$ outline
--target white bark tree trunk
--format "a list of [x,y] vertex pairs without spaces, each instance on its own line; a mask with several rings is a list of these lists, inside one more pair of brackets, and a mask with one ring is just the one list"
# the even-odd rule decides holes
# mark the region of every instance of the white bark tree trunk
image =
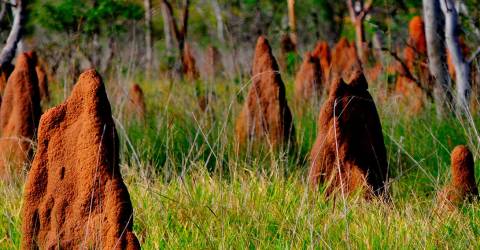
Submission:
[[434,96],[437,114],[440,117],[445,114],[451,102],[451,81],[447,66],[445,62],[447,61],[446,51],[444,41],[444,21],[441,12],[439,0],[423,0],[423,12],[425,23],[425,31],[427,46],[428,62],[429,69],[435,81],[434,90]]
[[161,4],[162,6],[161,7],[163,22],[164,33],[165,39],[165,44],[167,52],[167,53],[170,57],[173,53],[172,53],[174,45],[173,42],[172,33],[170,25],[170,21],[169,16],[166,5],[162,2]]
[[216,19],[217,32],[217,36],[219,40],[220,43],[224,44],[225,42],[224,31],[224,27],[222,14],[220,6],[217,0],[212,0],[210,1],[214,11]]
[[462,53],[457,34],[458,34],[458,14],[454,2],[451,0],[440,0],[441,9],[445,17],[445,35],[446,43],[454,65],[456,74],[456,90],[457,108],[463,112],[467,112],[469,108],[470,95],[471,91],[470,76],[470,64],[465,58]]
[[14,18],[12,26],[5,45],[0,53],[0,66],[11,62],[15,56],[17,50],[17,46],[23,34],[23,28],[25,21],[26,17],[25,0],[11,0],[12,10]]
[[145,45],[146,49],[145,53],[146,65],[146,70],[147,76],[150,76],[153,65],[153,50],[152,27],[152,15],[151,0],[144,0],[145,16]]

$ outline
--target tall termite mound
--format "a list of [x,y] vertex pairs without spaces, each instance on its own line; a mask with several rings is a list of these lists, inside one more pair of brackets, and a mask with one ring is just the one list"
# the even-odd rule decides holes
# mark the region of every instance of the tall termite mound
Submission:
[[41,114],[40,99],[34,61],[26,52],[17,57],[15,68],[7,82],[0,111],[0,176],[5,176],[11,173],[21,171],[24,163],[30,158],[32,151],[32,145],[35,138],[35,134]]
[[314,99],[319,100],[322,94],[323,87],[322,84],[322,74],[321,70],[320,61],[318,57],[314,57],[311,53],[307,52],[304,57],[303,62],[298,71],[296,75],[295,82],[295,95],[297,100],[302,101],[308,101]]
[[247,98],[241,113],[236,122],[236,129],[237,145],[240,146],[246,143],[252,143],[256,139],[265,140],[271,146],[292,145],[294,141],[294,127],[291,112],[287,104],[285,93],[285,87],[280,75],[278,65],[272,53],[271,47],[265,37],[260,36],[257,41],[253,63],[252,78],[252,84],[249,90]]
[[[407,44],[403,52],[404,61],[408,69],[418,80],[425,89],[433,88],[430,83],[431,83],[427,60],[427,53],[425,33],[424,22],[420,16],[414,16],[409,23],[409,36]],[[406,76],[406,73],[403,68],[399,67],[399,75],[397,78],[395,86],[395,92],[400,95],[401,101],[411,114],[416,114],[423,110],[424,104],[425,94],[421,87],[420,87],[413,81]]]
[[329,83],[328,82],[328,74],[330,69],[331,59],[332,55],[331,54],[330,48],[327,42],[325,41],[319,41],[316,45],[313,52],[313,56],[318,58],[320,60],[320,64],[322,72],[322,82],[325,84]]
[[38,148],[24,190],[24,202],[22,212],[22,249],[134,249],[140,249],[139,243],[132,230],[133,220],[133,212],[128,191],[122,179],[119,167],[119,143],[109,103],[102,80],[95,70],[89,70],[81,74],[69,98],[62,104],[47,111],[41,118],[38,136]]
[[183,71],[184,75],[189,81],[196,80],[199,78],[199,73],[197,69],[196,62],[195,58],[194,58],[192,50],[189,44],[185,42],[182,59]]
[[387,165],[386,150],[383,137],[381,124],[374,101],[368,91],[368,84],[362,72],[357,71],[348,85],[342,78],[338,78],[333,81],[329,96],[321,110],[318,122],[318,135],[310,154],[311,166],[309,176],[310,183],[315,187],[321,184],[326,186],[326,194],[330,195],[339,192],[350,193],[360,188],[367,196],[386,194],[385,182],[387,181]]
[[477,198],[479,194],[475,179],[474,168],[474,161],[473,156],[470,150],[464,144],[459,146],[455,147],[451,154],[451,169],[452,179],[450,184],[439,194],[440,202],[451,205],[457,205],[465,201],[471,201]]
[[40,94],[41,100],[46,102],[50,102],[50,97],[48,85],[48,80],[47,73],[45,69],[41,63],[36,52],[34,51],[29,51],[31,52],[27,52],[28,56],[31,58],[32,62],[35,66],[35,71],[37,76],[38,82],[38,86]]
[[135,115],[137,119],[141,120],[145,120],[146,107],[144,95],[143,91],[139,85],[137,84],[133,84],[130,89],[129,92],[128,97],[127,112],[131,115]]

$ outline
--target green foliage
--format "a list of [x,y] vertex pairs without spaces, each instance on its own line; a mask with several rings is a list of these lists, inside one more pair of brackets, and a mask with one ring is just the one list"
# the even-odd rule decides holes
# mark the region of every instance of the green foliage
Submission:
[[90,34],[95,33],[104,32],[108,35],[112,35],[125,29],[124,25],[130,20],[137,20],[143,17],[143,11],[142,7],[138,5],[125,0],[104,0],[88,1],[66,0],[57,1],[52,0],[46,1],[39,1],[35,3],[35,7],[33,8],[35,19],[41,26],[50,30],[58,32],[79,33],[77,32]]

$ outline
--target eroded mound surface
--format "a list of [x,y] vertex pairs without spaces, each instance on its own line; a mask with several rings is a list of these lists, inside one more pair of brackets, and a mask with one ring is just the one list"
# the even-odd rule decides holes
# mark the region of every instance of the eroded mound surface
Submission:
[[276,146],[292,144],[294,140],[294,130],[291,111],[288,106],[285,94],[285,87],[280,75],[278,65],[272,53],[271,48],[267,40],[262,35],[257,42],[252,70],[253,74],[252,78],[253,82],[248,94],[245,104],[236,124],[236,128],[237,144],[242,145],[255,139],[265,140],[269,145]]
[[368,84],[363,74],[357,72],[353,80],[348,84],[342,79],[338,79],[334,82],[328,99],[321,110],[318,125],[318,136],[310,154],[311,160],[310,181],[315,187],[321,184],[327,184],[327,194],[339,191],[349,193],[358,189],[364,189],[367,194],[384,194],[385,190],[384,186],[387,176],[387,165],[386,152],[381,125],[374,101],[368,91]]
[[34,61],[26,52],[18,57],[14,70],[8,79],[0,109],[0,176],[4,177],[14,172],[21,172],[24,162],[30,158],[35,134],[41,114],[40,99]]
[[42,116],[38,134],[38,148],[25,186],[24,195],[22,235],[22,249],[52,249],[56,248],[67,249],[139,249],[139,243],[132,230],[133,220],[133,212],[128,191],[123,182],[119,167],[119,143],[114,123],[112,119],[110,106],[101,77],[93,70],[88,70],[81,75],[70,96],[63,104],[51,109]]
[[323,89],[322,82],[322,75],[320,63],[319,59],[310,53],[306,53],[302,64],[296,75],[295,82],[295,95],[297,100],[301,100],[306,101],[314,99],[319,100],[322,94]]
[[452,180],[450,184],[440,193],[441,202],[446,204],[453,205],[457,205],[465,201],[471,201],[479,197],[478,188],[476,184],[474,170],[474,161],[473,156],[470,150],[464,144],[459,146],[455,147],[451,154],[451,168]]

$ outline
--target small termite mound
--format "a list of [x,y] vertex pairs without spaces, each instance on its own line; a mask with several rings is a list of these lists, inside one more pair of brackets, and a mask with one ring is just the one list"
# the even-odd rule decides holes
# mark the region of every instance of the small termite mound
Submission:
[[7,83],[8,79],[14,68],[14,66],[8,63],[9,64],[1,65],[0,66],[0,96],[2,96],[5,90]]
[[[330,70],[331,58],[332,57],[330,48],[327,42],[325,41],[320,41],[318,42],[317,42],[316,46],[313,51],[313,56],[317,57],[320,61],[321,68],[322,72],[322,82],[327,85],[329,79],[328,74]],[[328,89],[328,86],[325,87]]]
[[467,146],[461,145],[455,147],[451,154],[451,172],[452,178],[450,184],[439,193],[440,204],[448,206],[453,206],[458,205],[464,202],[470,202],[478,198],[479,193],[475,179],[474,168],[474,160],[471,152]]
[[301,102],[305,102],[313,100],[319,101],[322,94],[323,89],[322,82],[322,73],[319,59],[311,54],[312,53],[307,52],[304,57],[303,62],[298,71],[296,75],[295,82],[295,94],[296,100]]
[[217,76],[220,75],[221,72],[223,68],[222,63],[222,58],[219,50],[214,46],[209,46],[206,52],[205,61],[205,68],[207,79],[212,80]]
[[187,80],[192,81],[197,80],[199,77],[199,73],[197,69],[196,62],[195,58],[194,58],[192,50],[189,44],[185,43],[182,57],[183,73]]
[[128,116],[133,116],[137,119],[141,121],[145,120],[146,111],[146,107],[144,93],[142,89],[139,85],[135,83],[131,87],[128,94],[128,101],[127,108]]

